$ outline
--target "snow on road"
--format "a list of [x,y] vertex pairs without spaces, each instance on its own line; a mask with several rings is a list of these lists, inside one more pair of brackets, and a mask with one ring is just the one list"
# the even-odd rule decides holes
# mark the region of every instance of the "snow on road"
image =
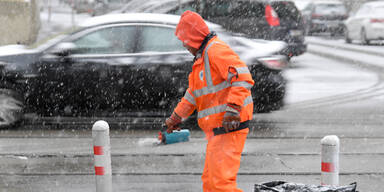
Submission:
[[308,36],[304,39],[310,44],[320,44],[325,45],[342,48],[347,49],[352,49],[359,50],[363,52],[368,51],[374,53],[380,54],[384,56],[384,46],[381,44],[366,45],[362,45],[357,42],[355,42],[351,44],[347,44],[344,39],[332,39],[324,37],[318,37]]
[[316,99],[353,92],[374,86],[378,82],[378,77],[373,73],[336,60],[330,59],[307,53],[306,54],[293,58],[291,62],[291,68],[285,72],[285,76],[288,80],[288,88],[286,100],[286,103],[289,104]]
[[344,58],[344,61],[367,65],[373,65],[377,67],[384,67],[384,46],[378,45],[368,45],[350,44],[346,44],[343,40],[331,39],[327,39],[319,37],[306,37],[306,41],[308,42],[308,52],[314,52],[339,59]]

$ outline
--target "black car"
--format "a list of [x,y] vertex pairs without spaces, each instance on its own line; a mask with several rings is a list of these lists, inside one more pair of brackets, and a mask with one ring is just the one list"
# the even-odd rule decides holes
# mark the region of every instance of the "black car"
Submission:
[[173,14],[180,14],[187,10],[191,10],[200,13],[204,19],[221,25],[228,30],[237,33],[241,33],[250,38],[254,38],[270,40],[279,40],[284,41],[288,44],[288,48],[285,53],[289,58],[303,54],[307,49],[307,45],[305,41],[303,20],[300,12],[292,1],[288,0],[208,0],[204,1],[186,0],[181,1],[175,0],[162,0],[164,1],[150,0],[143,2],[140,0],[133,0],[117,12],[149,12]]
[[[175,15],[153,14],[141,14],[123,14],[94,17],[90,19],[74,32],[57,37],[32,49],[22,49],[20,45],[9,46],[0,48],[0,125],[9,125],[21,119],[23,113],[36,113],[46,116],[66,115],[71,116],[97,116],[104,115],[113,116],[139,113],[147,115],[167,116],[179,100],[183,96],[188,85],[187,78],[190,72],[193,58],[173,33],[180,17]],[[266,112],[278,109],[283,106],[286,81],[282,75],[282,71],[286,64],[284,56],[279,55],[286,47],[285,43],[278,41],[252,40],[241,37],[233,36],[226,32],[218,25],[207,22],[208,26],[217,32],[220,38],[229,43],[232,47],[248,65],[256,84],[252,89],[255,105],[255,112]]]
[[288,49],[286,53],[289,58],[295,56],[303,54],[306,50],[307,45],[304,40],[304,28],[301,16],[301,14],[293,2],[285,0],[261,1],[240,0],[234,1],[214,0],[212,1],[207,1],[208,3],[203,10],[202,14],[204,18],[215,23],[221,24],[225,28],[231,31],[243,33],[252,38],[258,38],[270,40],[278,40],[285,41],[288,45]]

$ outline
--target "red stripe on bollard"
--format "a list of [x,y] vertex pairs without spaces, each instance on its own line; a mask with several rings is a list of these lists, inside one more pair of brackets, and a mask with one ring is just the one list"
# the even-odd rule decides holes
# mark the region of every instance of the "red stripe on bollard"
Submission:
[[331,163],[322,162],[321,165],[321,171],[326,172],[334,172],[335,170],[335,168],[333,164]]
[[95,166],[95,175],[104,175],[105,173],[104,167],[99,167]]
[[102,120],[97,120],[92,127],[92,134],[94,153],[94,165],[96,184],[96,192],[112,192],[112,177],[111,162],[110,145],[109,126],[107,122]]
[[103,151],[103,146],[94,146],[94,155],[103,155],[104,154]]

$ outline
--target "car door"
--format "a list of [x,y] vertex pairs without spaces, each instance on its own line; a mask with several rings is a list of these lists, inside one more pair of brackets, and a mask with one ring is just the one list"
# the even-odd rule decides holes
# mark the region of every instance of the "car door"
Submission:
[[82,110],[91,110],[85,112],[98,113],[104,113],[107,111],[114,112],[126,105],[124,98],[122,97],[124,86],[129,87],[130,81],[124,78],[131,75],[128,71],[121,70],[134,62],[134,61],[125,58],[131,58],[135,51],[137,35],[137,26],[130,24],[111,24],[93,28],[82,33],[69,40],[76,46],[75,53],[70,56],[73,63],[71,66],[72,74],[77,80],[73,86],[77,90],[75,93],[78,108]]
[[49,55],[45,58],[40,67],[44,82],[45,90],[52,98],[51,100],[56,101],[56,106],[62,113],[91,115],[107,111],[113,111],[117,106],[121,105],[121,94],[116,86],[120,81],[113,70],[121,70],[115,66],[121,64],[121,60],[134,52],[137,31],[134,25],[115,24],[109,25],[99,26],[83,30],[74,34],[67,38],[62,43],[68,43],[74,47],[68,54],[63,56]]
[[355,39],[360,39],[360,37],[361,27],[362,27],[365,15],[368,14],[369,10],[369,7],[367,6],[363,6],[357,11],[355,15],[348,19],[347,22],[348,31],[350,38]]
[[138,28],[139,32],[137,50],[137,61],[133,69],[135,72],[134,77],[136,81],[135,88],[140,103],[136,103],[143,109],[148,109],[158,111],[170,111],[184,94],[188,86],[188,75],[192,69],[192,62],[193,58],[191,54],[183,47],[181,43],[174,34],[175,30],[175,26],[171,25],[157,24],[141,24]]
[[26,102],[35,109],[32,110],[41,114],[50,116],[54,115],[58,115],[62,114],[64,109],[69,102],[68,96],[72,94],[72,87],[71,87],[73,79],[68,71],[69,61],[60,56],[49,53],[47,53],[41,56],[40,61],[36,63],[36,77],[28,81],[27,89]]
[[245,34],[250,37],[254,38],[267,39],[271,39],[270,28],[272,27],[268,23],[266,19],[265,12],[265,4],[261,2],[253,1],[255,2],[241,1],[231,2],[230,13],[230,17],[226,16],[225,20],[223,20],[224,26],[231,31]]

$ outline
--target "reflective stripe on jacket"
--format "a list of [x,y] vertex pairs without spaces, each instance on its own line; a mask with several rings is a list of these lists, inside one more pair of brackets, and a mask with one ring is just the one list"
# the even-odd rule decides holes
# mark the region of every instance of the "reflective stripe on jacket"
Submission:
[[253,103],[250,89],[253,86],[254,82],[247,66],[229,46],[217,37],[213,37],[208,43],[202,54],[202,57],[196,59],[189,77],[189,87],[180,102],[174,110],[180,117],[187,118],[196,109],[198,113],[198,121],[199,125],[207,135],[212,135],[212,129],[218,127],[222,127],[222,120],[228,102],[242,107],[240,115],[241,122],[252,119],[253,107]]

